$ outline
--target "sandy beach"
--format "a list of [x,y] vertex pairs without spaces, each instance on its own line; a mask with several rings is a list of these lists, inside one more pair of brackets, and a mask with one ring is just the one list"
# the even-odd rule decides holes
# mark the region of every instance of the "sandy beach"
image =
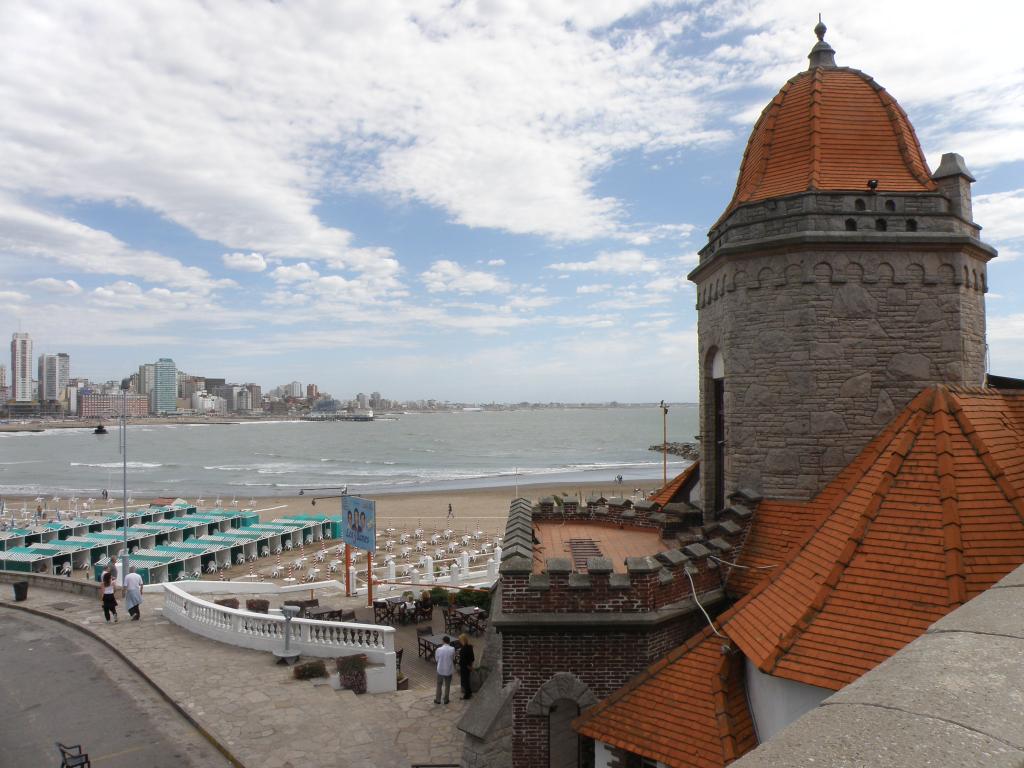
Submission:
[[[378,530],[387,527],[436,529],[449,528],[461,532],[481,530],[488,534],[503,534],[510,502],[516,497],[514,485],[480,489],[388,493],[366,496],[377,502]],[[340,498],[310,496],[237,498],[234,504],[231,498],[220,497],[224,508],[255,508],[263,521],[302,513],[335,514],[340,512]],[[563,484],[519,485],[517,495],[534,501],[551,494],[586,496],[596,492],[612,495],[631,495],[634,488],[639,487],[645,492],[656,490],[661,484],[660,479],[635,483],[630,487],[609,483],[567,487]],[[21,508],[24,502],[30,511],[35,508],[36,500],[9,497],[7,501],[8,513]],[[107,509],[117,512],[121,509],[120,501],[116,499],[104,504],[95,501],[91,508],[95,512]],[[47,519],[54,517],[54,503],[51,497],[46,497]],[[198,505],[202,508],[215,507],[215,499],[207,497]],[[68,510],[69,499],[59,501],[62,515]],[[133,499],[132,507],[148,504],[149,499]],[[200,502],[196,497],[184,493],[180,496],[193,503]],[[448,520],[448,504],[452,505],[454,519]],[[80,513],[84,509],[79,501]]]

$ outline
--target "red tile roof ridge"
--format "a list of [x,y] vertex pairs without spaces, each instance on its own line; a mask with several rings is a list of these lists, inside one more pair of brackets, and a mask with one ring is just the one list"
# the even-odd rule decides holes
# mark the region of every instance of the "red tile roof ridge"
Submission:
[[[958,399],[954,396],[950,409],[964,435],[986,469],[995,481],[1001,492],[1024,524],[1024,496],[1021,491],[1010,483],[1004,469],[992,454],[984,440],[966,413]],[[989,390],[972,394],[997,394],[1003,397],[1007,396],[1024,398],[1024,391],[1015,391],[1009,392]]]
[[[914,414],[907,426],[909,431],[904,431],[895,443],[890,461],[872,490],[870,501],[863,507],[838,556],[801,617],[775,645],[770,654],[758,663],[758,668],[768,674],[773,674],[779,661],[789,650],[797,639],[807,628],[814,617],[821,612],[846,569],[852,560],[870,525],[875,519],[882,504],[913,445],[925,420],[926,410],[918,409]],[[925,390],[923,394],[932,394],[930,400],[934,403],[936,393]],[[912,403],[922,399],[920,394]],[[813,539],[817,529],[808,539]],[[868,467],[872,463],[864,462]],[[832,513],[834,507],[827,512]]]
[[682,472],[649,497],[648,501],[656,503],[663,507],[668,503],[671,503],[673,497],[698,468],[700,463],[699,460],[694,462]]
[[960,514],[956,483],[956,471],[949,420],[957,418],[950,413],[950,398],[946,390],[940,387],[936,391],[934,412],[935,418],[934,428],[936,441],[937,465],[939,484],[946,580],[950,607],[956,607],[966,602],[966,579]]

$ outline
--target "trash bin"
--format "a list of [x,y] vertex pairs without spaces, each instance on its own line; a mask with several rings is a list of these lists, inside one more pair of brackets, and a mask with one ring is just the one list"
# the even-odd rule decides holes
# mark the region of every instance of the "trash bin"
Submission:
[[16,602],[24,601],[27,599],[27,595],[29,583],[26,581],[13,582],[14,598]]

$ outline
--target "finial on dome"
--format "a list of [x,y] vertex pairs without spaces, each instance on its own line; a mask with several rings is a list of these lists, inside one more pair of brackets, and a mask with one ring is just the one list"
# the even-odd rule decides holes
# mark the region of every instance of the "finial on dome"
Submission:
[[819,16],[817,25],[815,26],[814,31],[817,37],[819,42],[823,42],[824,36],[827,30],[826,26],[822,20],[821,14],[819,12],[818,16]]
[[820,12],[817,25],[813,29],[819,41],[814,45],[808,57],[810,61],[809,69],[813,69],[817,67],[836,67],[835,58],[835,52],[829,44],[824,41],[824,36],[827,30],[826,25],[822,22]]

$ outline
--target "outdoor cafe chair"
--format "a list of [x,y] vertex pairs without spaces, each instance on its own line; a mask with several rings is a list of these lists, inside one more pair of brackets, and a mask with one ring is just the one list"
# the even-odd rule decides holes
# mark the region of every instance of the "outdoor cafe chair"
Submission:
[[268,547],[263,547],[260,551],[260,556],[265,558],[269,556],[270,555],[270,551]]
[[374,624],[389,624],[392,615],[391,606],[384,600],[373,600],[374,620]]
[[218,570],[217,564],[215,560],[211,560],[209,564],[206,569],[208,574],[216,574]]
[[57,741],[56,743],[62,758],[61,768],[91,768],[91,763],[87,753],[83,753],[81,745],[66,746]]
[[240,553],[236,556],[235,563],[238,565],[242,565],[245,563],[245,559],[244,554]]
[[451,635],[457,634],[462,627],[462,617],[458,613],[451,609],[444,612],[445,632],[446,634]]

